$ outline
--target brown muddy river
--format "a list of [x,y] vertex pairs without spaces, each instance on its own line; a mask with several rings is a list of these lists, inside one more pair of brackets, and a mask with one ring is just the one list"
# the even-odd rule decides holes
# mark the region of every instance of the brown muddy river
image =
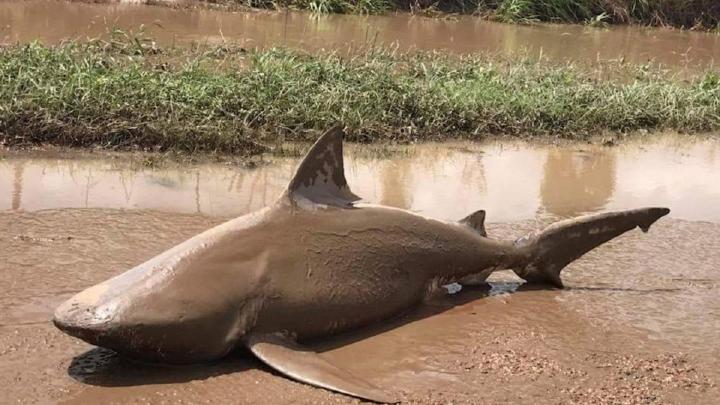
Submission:
[[318,16],[297,12],[267,12],[263,11],[232,13],[198,9],[176,9],[130,2],[122,4],[103,4],[71,3],[53,0],[0,1],[0,43],[24,42],[38,39],[51,44],[68,39],[81,39],[103,35],[112,27],[136,31],[143,25],[146,33],[163,44],[196,42],[220,43],[225,41],[251,48],[259,47],[286,46],[313,51],[324,49],[344,51],[380,45],[395,45],[401,50],[414,49],[441,50],[457,53],[489,52],[508,56],[523,55],[533,58],[541,57],[554,61],[574,61],[590,64],[607,60],[621,60],[633,63],[657,62],[676,70],[703,70],[713,66],[720,53],[720,36],[715,34],[664,29],[647,29],[635,27],[621,27],[602,29],[572,25],[546,25],[528,26],[487,22],[473,16],[461,16],[443,19],[412,16],[404,13],[375,16],[340,15]]
[[[347,148],[346,172],[353,191],[367,201],[400,207],[443,219],[458,219],[481,207],[488,211],[488,232],[492,237],[513,239],[557,219],[586,213],[654,205],[668,206],[674,211],[645,234],[635,230],[583,257],[564,271],[566,290],[527,290],[512,274],[494,274],[490,288],[467,288],[452,296],[438,298],[394,322],[313,344],[327,357],[411,403],[714,403],[720,391],[720,150],[718,138],[668,136],[611,147],[577,144],[554,146],[509,142],[477,144],[456,143],[404,146],[382,156],[364,153],[360,145]],[[6,153],[0,161],[0,340],[0,403],[348,403],[356,400],[285,380],[241,352],[213,364],[181,367],[136,364],[63,335],[49,323],[54,307],[73,293],[123,271],[213,225],[264,206],[281,194],[299,160],[268,157],[269,163],[252,169],[219,163],[179,164],[168,161],[155,168],[144,167],[139,157],[47,153]]]

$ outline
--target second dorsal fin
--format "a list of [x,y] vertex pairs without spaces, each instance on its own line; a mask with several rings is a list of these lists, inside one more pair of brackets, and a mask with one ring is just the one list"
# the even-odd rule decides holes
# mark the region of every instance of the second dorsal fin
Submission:
[[486,238],[487,234],[484,224],[486,213],[484,210],[479,210],[458,221],[462,224],[471,228],[475,230]]
[[350,191],[344,173],[343,150],[342,142],[344,134],[341,126],[335,126],[323,134],[311,148],[302,161],[288,187],[287,193],[288,197],[297,202],[300,198],[314,203],[346,207],[361,199]]

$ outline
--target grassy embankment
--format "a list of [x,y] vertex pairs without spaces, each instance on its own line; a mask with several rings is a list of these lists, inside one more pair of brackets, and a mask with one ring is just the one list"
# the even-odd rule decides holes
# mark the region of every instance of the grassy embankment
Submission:
[[335,55],[310,56],[282,50],[244,52],[240,49],[155,49],[139,39],[48,47],[37,44],[10,46],[0,50],[0,142],[10,145],[46,143],[60,145],[193,151],[210,150],[248,155],[262,151],[263,146],[278,140],[301,140],[340,121],[349,127],[351,139],[368,142],[396,139],[482,138],[488,134],[581,138],[598,132],[667,129],[685,132],[720,130],[720,76],[710,72],[688,82],[677,80],[650,67],[623,68],[621,80],[606,80],[572,65],[555,66],[529,61],[500,61],[479,55],[460,58],[433,54],[403,55],[377,49],[348,59]]
[[621,24],[631,23],[658,26],[669,26],[702,29],[716,29],[720,21],[720,2],[716,0],[438,0],[208,0],[214,2],[231,3],[252,7],[269,8],[286,7],[310,10],[319,13],[356,13],[373,14],[393,10],[405,10],[428,13],[438,11],[479,14],[491,19],[509,22],[519,22],[548,21],[570,23],[587,23],[595,25],[608,23]]

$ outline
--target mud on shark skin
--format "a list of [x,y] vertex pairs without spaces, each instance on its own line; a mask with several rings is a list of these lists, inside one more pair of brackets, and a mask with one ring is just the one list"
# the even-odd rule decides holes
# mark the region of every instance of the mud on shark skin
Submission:
[[127,356],[173,363],[193,363],[221,358],[234,348],[243,345],[262,361],[285,376],[310,384],[375,402],[395,402],[392,396],[302,347],[298,342],[380,322],[421,303],[429,288],[439,282],[482,281],[495,270],[509,269],[528,282],[562,288],[561,269],[598,245],[637,227],[645,231],[659,218],[669,213],[668,208],[647,208],[588,216],[553,224],[541,232],[511,242],[489,238],[484,227],[485,211],[478,211],[457,222],[440,221],[397,208],[357,203],[358,197],[350,191],[344,174],[341,127],[335,127],[324,134],[314,145],[300,165],[287,190],[274,205],[227,222],[198,235],[128,271],[77,294],[57,308],[53,321],[60,330],[95,345],[109,348]]

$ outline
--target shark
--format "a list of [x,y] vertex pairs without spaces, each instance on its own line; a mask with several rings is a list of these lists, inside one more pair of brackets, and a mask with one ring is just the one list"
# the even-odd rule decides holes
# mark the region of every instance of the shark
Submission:
[[485,229],[485,211],[479,210],[458,221],[437,220],[407,210],[364,203],[349,189],[344,172],[342,127],[336,126],[323,134],[304,157],[287,188],[273,205],[228,221],[195,236],[121,274],[72,296],[55,310],[53,322],[63,332],[97,346],[108,348],[131,358],[169,363],[199,363],[220,359],[235,349],[245,347],[258,359],[282,375],[304,383],[378,403],[395,403],[394,396],[303,346],[303,342],[378,323],[400,315],[421,304],[433,289],[450,283],[481,282],[496,270],[510,269],[528,283],[562,289],[561,270],[588,251],[636,227],[646,232],[653,223],[670,212],[669,208],[654,207],[595,214],[558,222],[518,240],[505,240],[489,237]]

